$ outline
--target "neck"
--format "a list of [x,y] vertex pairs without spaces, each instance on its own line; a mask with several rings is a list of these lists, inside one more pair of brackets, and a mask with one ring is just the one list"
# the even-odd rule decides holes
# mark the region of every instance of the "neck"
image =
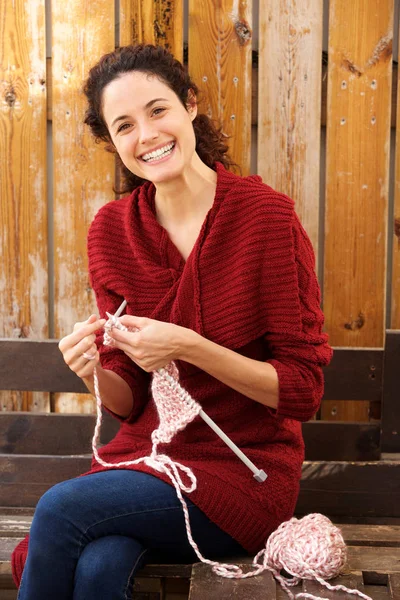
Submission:
[[216,172],[211,169],[201,161],[197,154],[195,154],[191,164],[180,177],[171,181],[156,185],[155,205],[156,205],[157,218],[160,223],[183,223],[195,218],[201,216],[211,208],[214,199],[217,177]]

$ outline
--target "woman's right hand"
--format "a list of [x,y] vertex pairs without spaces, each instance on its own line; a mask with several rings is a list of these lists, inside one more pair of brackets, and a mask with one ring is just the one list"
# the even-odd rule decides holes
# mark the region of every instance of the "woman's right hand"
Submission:
[[106,322],[106,319],[99,319],[96,315],[92,314],[86,321],[75,323],[72,333],[62,338],[59,342],[58,346],[63,355],[64,360],[71,370],[75,372],[80,378],[88,378],[92,376],[95,367],[99,364],[100,358],[95,341],[95,331],[102,328]]

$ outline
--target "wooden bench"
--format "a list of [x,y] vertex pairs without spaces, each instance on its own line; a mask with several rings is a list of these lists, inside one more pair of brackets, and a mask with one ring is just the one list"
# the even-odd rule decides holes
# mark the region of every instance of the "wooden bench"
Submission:
[[[338,349],[330,366],[325,371],[326,384],[325,399],[368,400],[381,405],[381,420],[371,423],[345,423],[314,421],[302,425],[307,448],[296,512],[298,516],[312,512],[321,512],[340,525],[348,545],[349,561],[347,574],[333,581],[362,590],[377,600],[385,598],[400,600],[400,407],[399,400],[400,332],[387,331],[385,350],[358,350]],[[95,420],[94,415],[41,414],[4,411],[0,416],[0,600],[16,599],[16,591],[11,577],[10,556],[15,545],[28,532],[34,508],[41,495],[52,485],[86,471],[90,465],[91,441]],[[134,598],[140,600],[222,600],[226,598],[241,600],[261,600],[287,597],[268,573],[246,580],[233,581],[217,577],[203,564],[188,565],[148,565],[138,574]],[[39,342],[27,340],[0,340],[0,389],[11,390],[82,392],[87,391],[81,381],[65,366],[55,340]],[[117,432],[118,423],[106,414],[100,442],[105,443]],[[302,582],[303,591],[331,598],[313,582]],[[332,597],[340,600],[351,597],[336,592]],[[248,557],[238,557],[238,563],[249,563]]]

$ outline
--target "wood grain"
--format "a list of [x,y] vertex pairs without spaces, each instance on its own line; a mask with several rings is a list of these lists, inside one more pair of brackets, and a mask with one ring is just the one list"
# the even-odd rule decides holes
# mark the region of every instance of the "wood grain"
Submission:
[[260,41],[259,55],[258,114],[258,172],[269,185],[293,198],[296,204],[296,210],[317,252],[318,245],[320,166],[321,84],[321,72],[323,3],[319,0],[286,0],[279,2],[260,1],[259,37]]
[[[252,70],[252,94],[251,123],[254,127],[258,125],[258,65],[253,63]],[[327,93],[327,64],[322,64],[321,83],[321,126],[326,127]],[[396,128],[396,119],[398,71],[398,65],[394,62],[393,67],[392,104],[391,113],[391,127]],[[51,85],[51,56],[46,59],[48,75],[47,76],[47,120],[52,121],[52,108]],[[175,56],[179,56],[174,51]],[[127,21],[124,17],[124,23]]]
[[390,598],[393,600],[400,600],[400,575],[398,572],[397,574],[393,574],[389,576],[389,582]]
[[[214,573],[209,565],[196,562],[193,566],[189,596],[189,600],[223,600],[262,600],[266,598],[270,600],[276,600],[276,583],[271,573],[266,571],[256,577],[252,577],[245,579],[229,579],[220,577]],[[247,565],[238,565],[246,572],[252,570],[251,566]],[[229,563],[234,562],[229,558]]]
[[[324,600],[348,600],[351,596],[345,592],[340,590],[329,590],[327,587],[320,584],[316,581],[310,580],[303,580],[303,592],[310,594],[317,598],[324,598]],[[361,571],[356,574],[354,573],[337,577],[336,577],[328,583],[335,586],[340,585],[344,586],[350,589],[357,589],[362,592],[365,593],[362,575]]]
[[[396,158],[395,169],[394,192],[394,212],[393,235],[393,262],[392,283],[391,306],[391,327],[394,329],[400,329],[400,68],[397,71],[397,113],[396,136]],[[400,63],[400,42],[399,45],[399,54],[398,59]],[[389,223],[389,229],[393,225]],[[400,34],[400,23],[399,25],[399,36]]]
[[299,497],[295,512],[300,515],[312,512],[320,512],[331,517],[370,517],[376,519],[382,517],[399,517],[400,495],[400,471],[398,461],[393,461],[354,462],[332,461],[307,461],[303,463]]
[[[86,104],[81,89],[89,68],[105,53],[114,50],[114,5],[108,0],[55,0],[52,4],[52,46],[53,116],[54,234],[55,254],[54,258],[55,280],[55,335],[60,338],[72,331],[75,322],[84,320],[93,312],[97,313],[94,295],[89,283],[86,250],[87,230],[94,215],[101,206],[113,198],[114,160],[103,148],[95,144],[83,122]],[[90,395],[78,396],[60,396],[55,398],[55,410],[62,412],[91,412],[94,408],[94,399]]]
[[183,0],[152,0],[120,0],[120,9],[119,32],[121,46],[132,44],[147,43],[164,46],[171,51],[178,60],[183,61]]
[[[324,295],[324,309],[327,329],[332,344],[351,347],[380,347],[384,344],[386,293],[387,237],[392,59],[393,5],[372,0],[358,0],[351,4],[343,0],[334,0],[330,5],[330,25],[328,71],[328,102],[325,234]],[[362,406],[325,405],[321,413],[324,419],[348,419],[369,420],[369,406],[367,402]],[[343,29],[339,24],[345,22],[347,26]]]
[[222,130],[229,137],[228,141],[232,158],[242,169],[242,174],[248,174],[250,170],[251,146],[251,118],[252,80],[251,61],[252,39],[252,4],[247,0],[239,2],[228,0],[221,2],[189,0],[189,71],[201,92],[199,107],[200,112],[208,115]]
[[330,4],[330,22],[328,77],[327,167],[326,192],[324,295],[324,308],[327,328],[332,345],[366,347],[382,347],[385,328],[385,310],[386,262],[390,132],[390,104],[392,64],[393,3],[374,0],[333,0]]
[[[0,332],[4,337],[42,339],[48,336],[47,220],[46,157],[46,84],[45,43],[45,17],[44,0],[15,0],[11,6],[9,0],[0,0],[0,91],[1,99],[0,122],[0,244],[2,260],[0,275]],[[0,406],[2,410],[49,410],[49,394],[38,393],[0,392]]]

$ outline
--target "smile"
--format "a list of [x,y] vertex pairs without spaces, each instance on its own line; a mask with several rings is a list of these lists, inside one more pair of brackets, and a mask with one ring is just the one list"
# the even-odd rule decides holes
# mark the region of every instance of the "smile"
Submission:
[[171,154],[175,146],[175,142],[171,142],[163,147],[156,150],[152,152],[147,153],[141,156],[140,158],[147,163],[153,162],[157,162]]

